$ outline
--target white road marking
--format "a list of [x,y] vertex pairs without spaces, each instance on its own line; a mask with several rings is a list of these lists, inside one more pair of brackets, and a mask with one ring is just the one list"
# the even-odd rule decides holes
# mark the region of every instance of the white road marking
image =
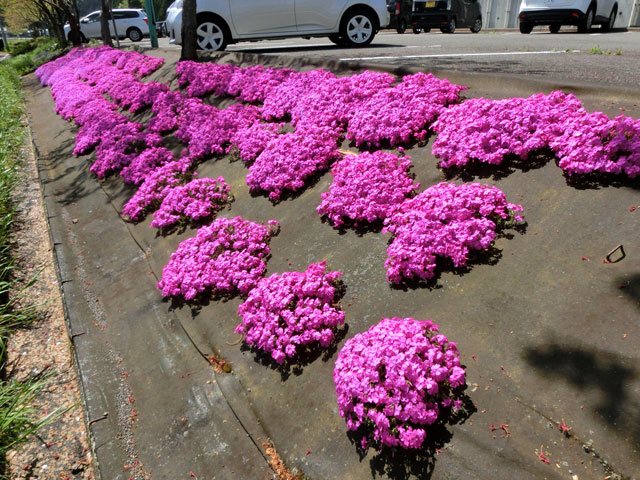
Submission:
[[526,55],[543,54],[579,53],[579,50],[571,50],[571,52],[559,51],[543,51],[509,52],[477,53],[445,54],[412,55],[398,56],[361,57],[341,58],[338,60],[341,61],[385,60],[408,59],[433,58],[456,57],[490,56]]

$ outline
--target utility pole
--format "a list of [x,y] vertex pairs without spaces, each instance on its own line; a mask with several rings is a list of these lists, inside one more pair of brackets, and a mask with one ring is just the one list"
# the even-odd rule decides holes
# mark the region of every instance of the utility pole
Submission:
[[152,0],[145,0],[145,5],[148,18],[149,34],[150,39],[152,48],[158,48],[158,41],[156,29],[156,25],[157,19],[156,17],[154,5]]

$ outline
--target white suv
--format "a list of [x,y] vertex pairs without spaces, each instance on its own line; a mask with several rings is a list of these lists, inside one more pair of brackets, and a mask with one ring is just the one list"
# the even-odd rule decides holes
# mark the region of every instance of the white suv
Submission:
[[[364,46],[370,43],[379,29],[387,26],[390,19],[385,0],[197,0],[197,42],[200,49],[213,51],[222,50],[230,43],[235,43],[242,40],[256,40],[292,37],[328,37],[333,42],[342,46]],[[167,10],[167,27],[172,43],[181,44],[182,10],[182,0],[177,0]]]
[[[119,38],[123,38],[127,37],[134,42],[138,42],[145,36],[149,35],[148,21],[147,16],[145,11],[141,9],[113,9],[113,18],[116,24],[116,28]],[[84,41],[90,38],[101,38],[101,11],[95,11],[85,17],[81,18],[79,24],[80,30]],[[115,33],[113,27],[113,22],[109,18],[109,25],[111,36],[115,38]],[[65,36],[68,37],[70,30],[69,24],[65,24],[64,28]]]
[[593,24],[600,24],[602,29],[607,31],[613,28],[618,11],[618,4],[615,0],[522,0],[519,13],[519,24],[520,32],[526,34],[530,33],[535,25],[549,25],[550,32],[557,33],[563,25],[577,25],[579,32],[585,33],[591,30]]

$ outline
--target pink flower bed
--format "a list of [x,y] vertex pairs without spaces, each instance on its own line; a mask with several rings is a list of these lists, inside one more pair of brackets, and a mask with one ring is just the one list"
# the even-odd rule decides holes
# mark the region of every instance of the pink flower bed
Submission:
[[269,239],[278,233],[279,223],[271,219],[267,226],[244,220],[240,216],[232,219],[218,218],[211,225],[202,227],[198,231],[196,237],[190,238],[180,243],[177,250],[172,254],[168,264],[164,267],[162,277],[158,284],[163,296],[180,296],[187,300],[193,300],[197,294],[210,291],[213,295],[238,293],[245,294],[254,288],[266,270],[266,257],[270,254]]
[[158,228],[166,228],[179,223],[187,223],[200,221],[211,217],[218,211],[224,208],[233,198],[230,193],[230,187],[225,183],[223,176],[216,179],[206,178],[197,178],[184,185],[173,187],[164,198],[158,210],[154,212],[151,227]]
[[600,112],[578,116],[570,117],[563,123],[559,134],[550,142],[550,146],[556,153],[559,159],[558,165],[569,174],[587,174],[595,172],[620,175],[625,175],[630,178],[637,178],[640,174],[640,119],[635,119],[622,115],[612,119]]
[[260,65],[256,65],[248,68],[237,68],[232,75],[227,88],[227,92],[241,101],[250,103],[263,102],[272,92],[276,88],[285,81],[293,72],[293,70],[285,69],[266,68]]
[[231,155],[240,159],[247,165],[251,165],[262,151],[264,150],[269,142],[277,137],[280,131],[285,127],[285,123],[266,123],[256,122],[248,126],[239,128],[231,137],[229,152]]
[[178,84],[181,88],[185,88],[186,93],[190,96],[202,97],[208,94],[212,94],[216,96],[221,96],[228,95],[228,86],[234,71],[238,68],[230,64],[200,63],[192,61],[182,61],[176,64],[176,72],[178,76]]
[[321,194],[322,201],[317,210],[320,215],[326,215],[335,227],[342,226],[345,218],[353,221],[356,225],[360,222],[373,222],[377,220],[386,218],[403,202],[419,188],[419,183],[413,181],[408,174],[411,163],[410,157],[399,158],[394,154],[379,151],[372,153],[366,152],[356,156],[350,155],[334,164],[332,168],[333,181],[327,192]]
[[270,121],[283,119],[291,114],[293,110],[300,100],[311,94],[318,87],[330,79],[336,78],[334,74],[325,70],[318,69],[307,72],[293,72],[283,83],[271,90],[270,94],[266,97],[263,104],[262,113],[263,119]]
[[172,152],[164,147],[152,147],[142,151],[140,154],[133,158],[130,163],[121,170],[120,174],[125,183],[138,184],[142,183],[150,173],[151,173],[157,168],[174,160],[174,156]]
[[522,222],[522,217],[515,212],[522,212],[522,206],[508,203],[503,192],[497,188],[477,183],[456,185],[444,182],[431,187],[424,191],[414,198],[403,202],[395,212],[384,221],[383,232],[393,234],[393,239],[387,250],[388,257],[385,263],[388,281],[397,285],[405,279],[419,278],[423,280],[433,278],[437,257],[451,259],[455,267],[466,266],[469,250],[483,250],[489,247],[496,237],[496,221],[500,220]]
[[221,110],[203,103],[198,99],[186,99],[178,111],[178,128],[174,135],[181,141],[189,146],[190,155],[197,158],[213,154],[221,154],[225,153],[232,138],[238,129],[248,126],[257,121],[260,115],[258,107],[239,104],[232,105],[225,109]]
[[356,145],[380,146],[383,141],[391,145],[404,144],[414,139],[423,140],[426,136],[429,125],[450,105],[460,101],[459,95],[466,87],[453,84],[445,79],[439,79],[431,74],[418,73],[404,77],[401,83],[393,87],[380,89],[366,102],[355,110],[347,128],[347,140],[355,141]]
[[191,157],[183,156],[178,160],[169,162],[157,168],[150,172],[145,176],[144,180],[134,195],[124,206],[122,213],[133,221],[139,221],[144,217],[145,213],[158,207],[171,190],[179,185],[186,183],[193,176],[190,172],[192,161]]
[[337,131],[342,131],[353,116],[355,111],[372,96],[382,89],[388,88],[396,79],[392,74],[366,71],[360,74],[343,77],[328,77],[311,88],[299,97],[291,109],[291,124],[297,126],[312,125],[331,128]]
[[268,143],[266,147],[249,168],[249,172],[246,178],[246,182],[250,190],[268,192],[270,200],[278,201],[284,191],[297,191],[303,188],[307,179],[317,173],[328,169],[332,161],[339,157],[335,134],[329,130],[317,128],[311,128],[305,131],[299,131],[279,135]]
[[556,91],[548,95],[539,94],[526,98],[513,98],[501,100],[472,99],[454,106],[443,112],[432,128],[437,134],[432,150],[433,155],[441,159],[440,165],[444,168],[461,167],[472,161],[478,161],[496,165],[501,164],[505,156],[512,154],[526,160],[529,153],[547,147],[553,134],[552,127],[560,128],[566,119],[582,113],[583,109],[582,104],[575,96]]
[[461,367],[457,345],[438,332],[438,325],[429,320],[421,321],[410,318],[394,318],[385,319],[347,341],[338,356],[333,374],[340,415],[345,418],[349,430],[363,430],[362,446],[376,445],[412,449],[421,448],[428,434],[429,426],[446,418],[450,407],[457,409],[462,405],[458,395],[465,385],[465,370]]
[[344,323],[344,313],[337,305],[337,281],[343,273],[335,271],[326,271],[326,261],[309,265],[305,272],[286,272],[261,279],[249,293],[247,300],[239,306],[238,311],[242,321],[234,331],[245,335],[245,343],[269,354],[279,364],[296,356],[304,346],[317,343],[323,348],[327,348],[334,340],[335,328]]

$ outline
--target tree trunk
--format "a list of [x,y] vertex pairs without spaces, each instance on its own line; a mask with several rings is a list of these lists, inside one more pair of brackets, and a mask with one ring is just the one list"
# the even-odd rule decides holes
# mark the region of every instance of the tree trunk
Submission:
[[183,4],[182,21],[182,43],[181,60],[197,60],[197,41],[196,30],[197,26],[196,9],[196,0],[184,0]]
[[73,13],[65,2],[60,2],[59,7],[67,18],[69,22],[70,30],[68,37],[69,41],[71,41],[74,46],[81,46],[82,42],[82,35],[79,28],[78,22],[78,18],[74,11]]
[[101,34],[103,45],[112,47],[113,46],[111,38],[111,34],[109,30],[109,23],[110,13],[109,9],[105,0],[101,0],[101,14],[100,18],[101,24]]

